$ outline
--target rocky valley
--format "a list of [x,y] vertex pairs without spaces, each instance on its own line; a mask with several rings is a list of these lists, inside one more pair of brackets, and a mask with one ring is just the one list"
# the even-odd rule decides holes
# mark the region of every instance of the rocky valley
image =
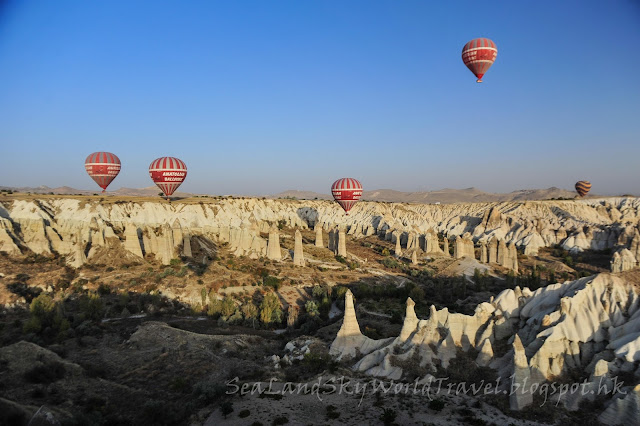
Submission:
[[[635,424],[640,414],[640,271],[640,200],[632,197],[593,199],[437,204],[361,202],[347,215],[334,203],[322,200],[291,200],[200,196],[169,201],[142,197],[34,195],[15,193],[0,196],[0,423],[25,424],[34,416],[65,424],[352,424],[357,421],[369,424]],[[469,388],[491,385],[490,392],[469,392]],[[273,392],[240,392],[242,387]]]

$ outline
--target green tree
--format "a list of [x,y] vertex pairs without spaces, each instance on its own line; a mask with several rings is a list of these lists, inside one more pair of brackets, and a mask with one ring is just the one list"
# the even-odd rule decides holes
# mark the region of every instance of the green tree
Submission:
[[258,310],[254,303],[250,301],[248,301],[248,302],[242,305],[241,309],[243,316],[245,320],[251,321],[252,326],[255,326],[255,321],[257,318],[258,314]]
[[305,303],[305,309],[308,314],[312,317],[315,317],[319,315],[319,310],[316,302],[312,300],[310,300]]
[[260,317],[261,321],[265,324],[269,324],[273,322],[278,323],[282,321],[282,311],[279,300],[275,293],[271,292],[273,293],[269,293],[264,297],[260,307]]
[[236,309],[236,307],[234,300],[231,297],[227,296],[222,300],[221,312],[222,316],[227,317],[232,316]]

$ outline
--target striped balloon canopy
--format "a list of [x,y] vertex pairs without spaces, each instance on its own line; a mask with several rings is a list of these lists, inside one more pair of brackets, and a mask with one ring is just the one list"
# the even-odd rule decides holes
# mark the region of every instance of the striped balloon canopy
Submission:
[[107,152],[94,152],[87,157],[85,161],[85,169],[91,178],[101,187],[104,193],[108,186],[115,178],[119,173],[121,169],[121,163],[118,157],[114,154]]
[[576,192],[578,193],[580,197],[583,197],[590,191],[591,187],[591,183],[588,181],[578,181],[575,185]]
[[352,208],[361,197],[362,195],[363,188],[360,182],[353,178],[341,178],[334,182],[331,188],[332,194],[335,200],[345,211],[347,215]]
[[162,157],[153,161],[149,167],[149,173],[151,178],[167,197],[171,196],[186,178],[187,172],[186,164],[182,160],[172,157]]
[[462,59],[465,64],[477,78],[477,83],[481,83],[484,75],[492,65],[494,63],[498,53],[496,44],[491,40],[487,38],[478,38],[470,41],[463,47],[462,54]]

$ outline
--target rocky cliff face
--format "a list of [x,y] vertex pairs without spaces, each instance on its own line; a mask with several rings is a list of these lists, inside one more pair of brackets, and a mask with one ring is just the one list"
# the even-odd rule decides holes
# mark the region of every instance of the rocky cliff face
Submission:
[[[564,380],[575,373],[589,377],[585,385],[594,392],[574,394],[560,400],[568,410],[577,410],[581,401],[604,397],[597,392],[604,384],[611,391],[622,374],[627,380],[621,388],[623,393],[612,398],[608,395],[607,407],[599,419],[607,424],[630,424],[626,420],[638,414],[638,383],[640,379],[640,302],[637,276],[619,275],[605,273],[573,281],[550,285],[532,292],[527,288],[506,289],[489,302],[479,304],[473,316],[451,313],[446,309],[438,310],[432,305],[429,319],[416,318],[413,301],[408,298],[405,320],[399,336],[394,339],[372,340],[360,336],[352,301],[348,294],[343,327],[331,347],[331,354],[341,358],[358,354],[365,354],[352,368],[369,375],[391,379],[402,379],[404,362],[417,359],[420,366],[430,372],[421,381],[425,381],[440,368],[447,368],[452,359],[471,350],[478,351],[476,362],[478,366],[489,366],[497,372],[507,387],[513,381],[522,385],[510,395],[511,409],[521,410],[533,402],[531,392],[522,392],[523,387]],[[507,348],[504,354],[493,353],[497,347]]]
[[[315,227],[330,231],[337,227],[353,238],[377,234],[398,243],[400,251],[442,254],[438,241],[438,233],[453,241],[456,257],[475,256],[474,246],[488,245],[487,260],[517,270],[516,250],[535,255],[539,249],[557,244],[573,252],[589,249],[626,249],[636,260],[640,252],[640,234],[637,229],[640,216],[640,200],[633,198],[594,199],[573,201],[545,201],[435,205],[392,204],[369,202],[360,202],[347,217],[335,203],[324,201],[308,201],[241,199],[185,203],[109,201],[104,203],[70,198],[55,199],[9,199],[0,203],[0,250],[13,255],[28,251],[44,254],[55,253],[67,255],[77,266],[85,261],[79,252],[84,252],[89,262],[99,252],[99,248],[121,246],[123,252],[135,259],[150,253],[164,263],[189,251],[193,236],[201,236],[217,243],[226,243],[235,255],[278,258],[277,235],[263,238],[278,223],[302,229]],[[625,269],[632,261],[625,252],[624,266],[618,259],[616,268]],[[499,243],[494,255],[492,243]],[[341,244],[336,244],[336,250],[340,252]],[[482,259],[482,249],[477,256]]]

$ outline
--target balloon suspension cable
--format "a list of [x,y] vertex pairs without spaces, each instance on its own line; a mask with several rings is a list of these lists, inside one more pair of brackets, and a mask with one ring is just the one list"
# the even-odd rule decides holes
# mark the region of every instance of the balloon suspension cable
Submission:
[[106,191],[106,189],[104,189],[103,188],[102,193],[105,193]]

